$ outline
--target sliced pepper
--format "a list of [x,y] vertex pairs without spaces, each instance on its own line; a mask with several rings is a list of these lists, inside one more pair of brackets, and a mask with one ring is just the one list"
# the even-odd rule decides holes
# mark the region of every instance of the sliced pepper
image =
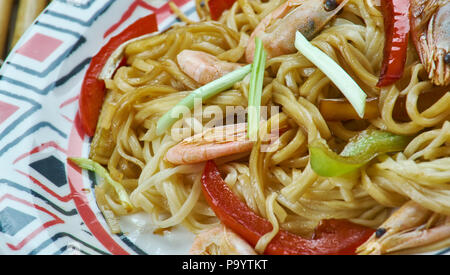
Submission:
[[378,98],[372,98],[366,99],[366,104],[365,113],[363,118],[360,117],[348,100],[343,98],[341,99],[321,99],[319,103],[319,110],[322,115],[326,121],[344,121],[349,120],[370,119],[374,119],[380,116],[378,105]]
[[[307,239],[291,233],[282,229],[268,245],[265,251],[267,255],[349,255],[355,254],[356,249],[368,239],[376,230],[358,225],[345,220],[323,220],[316,229],[312,239]],[[222,178],[218,169],[213,160],[206,163],[204,172],[202,176],[202,186],[203,192],[208,203],[222,223],[246,240],[251,245],[256,246],[260,238],[266,234],[272,231],[272,226],[269,221],[259,216],[255,213],[233,193]]]
[[382,8],[384,15],[385,34],[386,36],[385,40],[384,57],[379,81],[377,84],[378,87],[384,87],[394,84],[399,79],[400,79],[403,73],[407,56],[407,51],[410,29],[410,0],[386,0],[382,2]]
[[385,153],[403,151],[412,139],[408,136],[396,135],[388,132],[377,130],[366,130],[351,140],[339,155],[330,149],[325,140],[321,139],[317,139],[309,145],[311,168],[319,175],[325,177],[335,177],[344,175],[354,171],[360,168],[379,155]]
[[[319,110],[323,117],[327,121],[338,121],[359,120],[364,119],[369,120],[379,118],[381,115],[379,109],[379,98],[377,97],[366,99],[366,109],[364,117],[361,119],[347,99],[321,99],[319,103]],[[393,118],[397,121],[405,122],[410,121],[406,108],[406,97],[399,97],[395,104],[392,115]],[[422,96],[426,94],[420,96],[419,104],[422,110],[429,107],[439,99],[435,94],[436,93],[430,94],[432,96]]]
[[132,39],[154,32],[158,30],[156,17],[155,13],[138,20],[108,42],[92,59],[89,67],[86,73],[82,86],[79,102],[81,122],[83,129],[87,135],[92,137],[95,133],[96,128],[100,112],[103,104],[105,93],[105,83],[99,77],[108,60],[115,50],[124,43]]
[[215,20],[219,19],[223,12],[227,10],[232,7],[236,0],[210,0],[208,1],[208,5],[210,12],[211,17],[214,21]]

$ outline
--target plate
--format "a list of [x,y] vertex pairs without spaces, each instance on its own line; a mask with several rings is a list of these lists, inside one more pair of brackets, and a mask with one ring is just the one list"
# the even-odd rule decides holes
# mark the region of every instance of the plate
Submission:
[[[90,140],[80,130],[78,116],[78,98],[82,81],[92,56],[112,37],[140,18],[151,13],[157,13],[159,30],[164,30],[178,21],[170,12],[168,1],[154,0],[58,0],[52,2],[24,35],[0,69],[0,254],[187,254],[194,236],[181,227],[162,236],[152,234],[153,228],[143,213],[124,218],[120,223],[125,234],[112,236],[95,202],[93,191],[95,180],[86,172],[81,173],[66,162],[68,156],[88,156]],[[194,2],[189,0],[174,0],[175,4],[192,19],[197,19]]]
[[[166,0],[54,0],[24,35],[0,69],[0,254],[68,254],[187,254],[194,236],[183,228],[176,228],[162,236],[153,234],[154,228],[144,213],[128,216],[121,220],[121,227],[125,233],[120,235],[112,235],[97,206],[93,192],[95,177],[91,174],[77,170],[67,164],[67,158],[73,156],[88,156],[90,140],[81,131],[78,114],[78,98],[83,78],[92,57],[109,39],[138,19],[151,13],[157,13],[159,29],[163,31],[178,21],[171,13]],[[172,0],[190,18],[196,21],[195,3],[191,0]],[[449,249],[437,253],[450,253]]]

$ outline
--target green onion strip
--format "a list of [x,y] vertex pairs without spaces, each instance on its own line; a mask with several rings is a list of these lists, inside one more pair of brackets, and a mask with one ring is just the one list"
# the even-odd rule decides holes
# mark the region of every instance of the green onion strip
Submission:
[[261,108],[261,102],[264,76],[267,54],[264,49],[262,41],[257,36],[256,41],[254,60],[251,75],[251,79],[249,92],[248,109],[248,136],[251,141],[256,141],[258,137],[259,128],[260,124]]
[[179,114],[180,107],[186,107],[191,111],[194,107],[196,99],[207,100],[220,93],[231,88],[236,83],[242,80],[250,73],[252,67],[251,63],[230,73],[220,78],[205,85],[194,91],[182,100],[168,112],[160,118],[157,124],[156,134],[159,136],[163,135],[174,123],[180,119],[180,112]]
[[367,96],[364,92],[345,70],[341,67],[331,58],[321,50],[310,43],[301,33],[297,31],[295,42],[295,46],[300,53],[302,54],[317,67],[331,80],[350,102],[358,114],[362,119],[364,117],[366,100]]

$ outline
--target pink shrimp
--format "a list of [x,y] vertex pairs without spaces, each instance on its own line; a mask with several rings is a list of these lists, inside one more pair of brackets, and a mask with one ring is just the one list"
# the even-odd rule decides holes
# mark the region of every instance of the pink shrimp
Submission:
[[182,164],[187,164],[200,163],[205,161],[214,159],[235,154],[243,153],[251,151],[253,147],[253,142],[246,138],[246,124],[242,123],[240,124],[232,125],[228,125],[220,127],[210,128],[199,134],[186,139],[177,145],[168,150],[166,156],[166,160],[173,164],[179,165]]
[[350,0],[328,0],[324,1],[312,0],[288,0],[278,8],[263,19],[255,29],[250,38],[246,51],[246,59],[248,63],[252,63],[255,49],[255,37],[259,37],[263,42],[269,58],[296,52],[294,44],[296,30],[300,30],[308,39],[312,39],[346,4]]
[[[247,137],[247,124],[244,123],[229,125],[206,129],[204,132],[191,137],[184,140],[170,149],[166,154],[165,159],[169,162],[176,165],[191,164],[199,163],[219,158],[242,153],[250,152],[253,148],[254,142]],[[271,133],[265,137],[263,141],[273,143],[285,129],[272,129]]]
[[184,50],[178,54],[177,59],[179,65],[182,71],[200,84],[204,85],[221,77],[241,67],[242,65],[234,63],[223,61],[212,55],[201,51]]

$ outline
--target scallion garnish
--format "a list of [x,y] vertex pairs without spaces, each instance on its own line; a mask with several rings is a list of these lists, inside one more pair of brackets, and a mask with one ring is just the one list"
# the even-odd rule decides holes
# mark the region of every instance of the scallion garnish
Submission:
[[182,100],[174,107],[168,112],[160,118],[157,124],[156,134],[160,136],[178,120],[180,119],[180,115],[178,111],[180,107],[186,107],[190,110],[194,109],[195,100],[200,99],[203,101],[208,99],[232,87],[234,84],[243,79],[251,72],[252,65],[247,65],[232,72],[216,80],[209,83],[190,93],[187,97]]
[[366,100],[367,96],[364,92],[345,70],[341,67],[331,58],[322,51],[310,43],[301,33],[297,31],[295,42],[295,46],[300,53],[301,53],[316,66],[331,80],[350,102],[360,117],[364,118]]
[[261,101],[263,85],[264,76],[267,54],[264,48],[262,41],[257,36],[255,46],[254,61],[251,74],[248,105],[248,136],[251,141],[256,141],[258,137],[258,134],[260,123]]
[[112,178],[108,172],[103,166],[96,162],[92,160],[83,158],[69,158],[70,161],[74,163],[81,168],[95,173],[102,178],[109,184],[113,187],[117,194],[121,204],[124,206],[127,211],[131,211],[133,207],[130,201],[128,194],[123,186],[119,183],[112,179]]

